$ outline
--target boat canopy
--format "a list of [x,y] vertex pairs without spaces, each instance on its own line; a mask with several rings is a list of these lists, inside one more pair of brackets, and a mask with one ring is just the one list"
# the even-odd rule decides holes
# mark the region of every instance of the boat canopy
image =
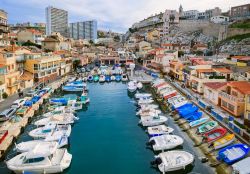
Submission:
[[39,145],[36,145],[34,149],[30,151],[26,154],[26,159],[30,159],[42,157],[47,157],[54,153],[57,149],[57,145],[55,143],[54,147],[53,145],[48,148],[48,147],[41,144],[37,144]]
[[250,164],[250,157],[248,157],[232,165],[233,169],[238,173],[243,174],[248,174],[250,173],[250,169],[248,165]]

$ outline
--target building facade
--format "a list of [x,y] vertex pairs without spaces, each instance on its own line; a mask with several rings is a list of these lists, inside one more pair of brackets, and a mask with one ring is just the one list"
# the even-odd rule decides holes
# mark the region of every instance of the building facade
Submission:
[[9,31],[7,23],[7,12],[4,12],[6,11],[0,9],[0,46],[4,46],[9,45],[8,36]]
[[52,7],[53,6],[50,6],[46,8],[46,35],[50,35],[54,32],[58,32],[65,37],[68,37],[68,12],[64,10]]
[[234,18],[249,18],[250,16],[250,4],[244,4],[246,5],[236,6],[231,8],[231,17]]
[[70,37],[77,40],[82,39],[86,39],[91,40],[93,41],[97,39],[97,21],[95,20],[91,20],[93,21],[86,21],[82,22],[70,23],[69,31],[70,35]]

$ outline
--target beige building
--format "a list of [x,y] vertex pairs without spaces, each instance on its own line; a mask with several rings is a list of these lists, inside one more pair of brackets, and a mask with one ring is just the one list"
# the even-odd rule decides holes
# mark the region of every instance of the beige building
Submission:
[[28,30],[23,30],[17,33],[17,36],[18,42],[23,43],[27,42],[28,41],[32,42],[33,43],[41,45],[43,40],[44,40],[45,37],[42,32],[41,32],[37,30],[31,29],[26,29]]
[[7,23],[7,12],[4,12],[6,11],[0,9],[0,46],[6,46],[10,44],[9,39],[8,41],[8,37],[9,29]]

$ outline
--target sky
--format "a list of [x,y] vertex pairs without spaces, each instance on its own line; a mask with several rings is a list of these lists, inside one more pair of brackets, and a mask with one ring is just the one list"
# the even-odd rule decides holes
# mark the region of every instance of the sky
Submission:
[[45,8],[48,6],[52,6],[63,9],[68,11],[69,15],[69,22],[73,22],[96,19],[98,22],[98,29],[110,30],[118,32],[126,32],[128,28],[132,26],[132,24],[159,12],[163,12],[167,9],[179,10],[178,9],[181,3],[184,11],[194,9],[202,11],[216,7],[220,7],[224,11],[228,11],[230,7],[249,3],[249,0],[178,0],[0,0],[0,9],[5,10],[8,14],[8,23],[12,24],[16,23],[27,22],[45,22]]

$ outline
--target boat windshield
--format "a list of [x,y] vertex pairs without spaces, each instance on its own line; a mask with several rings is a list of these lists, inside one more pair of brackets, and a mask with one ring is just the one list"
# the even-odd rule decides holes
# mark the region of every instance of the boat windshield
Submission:
[[26,159],[26,156],[23,161],[23,164],[26,164],[37,163],[42,161],[46,158],[42,157],[34,158]]

